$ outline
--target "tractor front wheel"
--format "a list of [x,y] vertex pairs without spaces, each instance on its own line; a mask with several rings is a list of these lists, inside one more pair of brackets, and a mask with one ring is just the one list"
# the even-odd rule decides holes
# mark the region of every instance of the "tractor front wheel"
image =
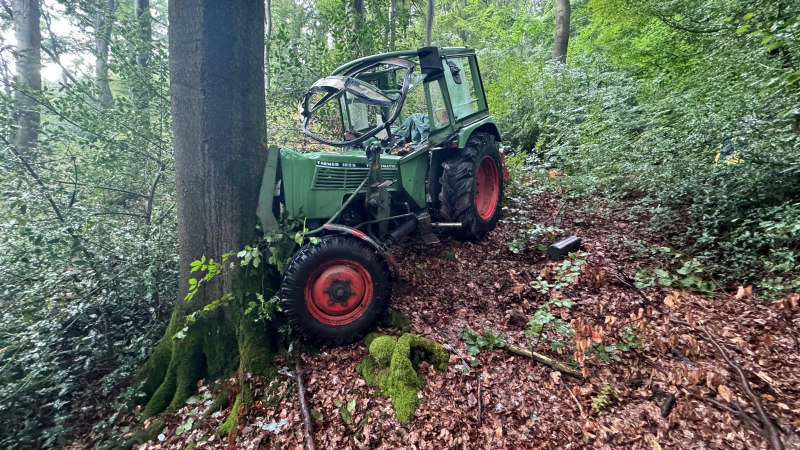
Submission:
[[386,261],[366,244],[352,237],[337,236],[324,239],[317,244],[310,244],[303,247],[296,253],[287,268],[280,292],[281,305],[289,319],[292,329],[305,340],[325,344],[340,345],[358,340],[378,322],[388,309],[392,288],[390,275]]
[[503,195],[502,159],[494,136],[484,133],[474,133],[469,139],[466,146],[456,155],[443,162],[443,171],[440,180],[442,189],[439,195],[442,215],[448,220],[462,223],[462,227],[453,229],[454,236],[462,240],[475,241],[482,239],[486,233],[494,228],[499,220]]

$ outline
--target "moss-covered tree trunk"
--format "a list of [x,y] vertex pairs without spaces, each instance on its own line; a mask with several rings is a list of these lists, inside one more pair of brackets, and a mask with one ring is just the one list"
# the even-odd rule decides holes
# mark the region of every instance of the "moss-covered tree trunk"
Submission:
[[[180,258],[179,294],[167,332],[138,376],[144,383],[145,416],[180,408],[196,388],[197,381],[227,376],[237,369],[253,373],[268,372],[275,342],[273,330],[245,316],[246,292],[260,292],[265,282],[267,290],[279,282],[274,275],[264,279],[258,274],[226,271],[201,287],[190,303],[184,301],[189,279],[197,274],[190,274],[190,263],[204,256],[217,258],[225,252],[241,249],[255,240],[256,210],[262,172],[266,161],[265,134],[265,103],[263,77],[264,6],[261,0],[169,0],[169,47]],[[234,293],[234,299],[229,307],[216,309],[212,314],[191,325],[183,339],[172,338],[183,327],[186,315],[221,297],[226,293]]]

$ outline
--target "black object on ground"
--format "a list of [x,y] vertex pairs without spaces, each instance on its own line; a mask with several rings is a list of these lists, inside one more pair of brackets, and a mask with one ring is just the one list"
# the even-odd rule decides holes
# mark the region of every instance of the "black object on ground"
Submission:
[[581,244],[581,238],[576,236],[572,236],[549,246],[546,253],[549,259],[557,261],[563,260],[566,255],[579,249]]
[[674,394],[670,393],[665,396],[665,397],[663,402],[661,406],[661,413],[662,417],[666,418],[671,412],[676,405],[676,398]]

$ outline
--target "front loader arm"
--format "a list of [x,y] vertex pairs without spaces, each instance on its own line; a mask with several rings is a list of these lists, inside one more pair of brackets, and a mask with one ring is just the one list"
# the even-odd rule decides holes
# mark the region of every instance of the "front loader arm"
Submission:
[[280,150],[277,146],[272,145],[268,147],[267,162],[265,167],[260,190],[256,214],[259,219],[264,232],[277,227],[278,223],[273,213],[273,201],[275,194],[277,171],[278,161]]

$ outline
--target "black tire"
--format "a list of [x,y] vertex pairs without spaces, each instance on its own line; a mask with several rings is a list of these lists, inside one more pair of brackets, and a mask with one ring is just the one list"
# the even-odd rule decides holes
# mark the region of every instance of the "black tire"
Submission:
[[[439,196],[441,204],[441,214],[445,220],[453,222],[461,222],[464,226],[452,229],[452,234],[458,239],[468,241],[476,241],[482,239],[486,233],[494,229],[500,216],[503,196],[503,170],[501,156],[494,136],[486,133],[475,133],[469,139],[465,147],[456,155],[446,160],[443,164],[443,171],[440,179],[441,189]],[[476,201],[478,167],[486,157],[490,157],[495,164],[496,190],[497,196],[493,211],[482,217]],[[482,212],[487,213],[486,207]]]
[[[336,236],[324,239],[317,244],[309,244],[303,247],[294,255],[285,272],[279,295],[282,307],[288,318],[293,332],[304,340],[321,344],[339,345],[353,342],[360,339],[381,320],[388,310],[390,302],[392,288],[391,277],[386,261],[368,245],[352,237]],[[307,288],[313,292],[317,282],[325,283],[324,275],[317,273],[330,265],[336,268],[343,267],[357,271],[365,271],[370,275],[372,293],[368,305],[356,307],[358,314],[351,322],[334,324],[325,322],[331,320],[350,320],[345,318],[332,316],[318,307],[313,294],[307,299]],[[332,294],[319,294],[329,296],[328,307],[333,308],[340,301],[334,301]],[[351,295],[356,295],[356,288]],[[350,284],[348,280],[348,293]]]

